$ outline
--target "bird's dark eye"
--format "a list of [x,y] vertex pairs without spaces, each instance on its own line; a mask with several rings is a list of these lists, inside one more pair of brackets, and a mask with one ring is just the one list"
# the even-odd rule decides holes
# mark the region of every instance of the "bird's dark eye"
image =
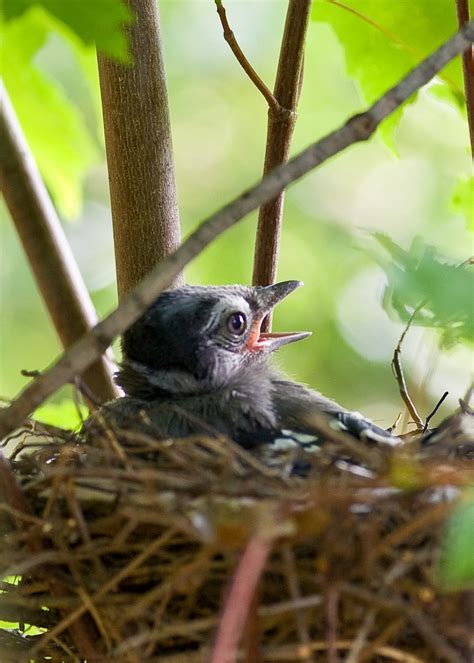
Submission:
[[229,331],[233,334],[237,335],[241,335],[245,332],[247,325],[247,320],[245,314],[241,312],[235,312],[230,315],[227,319],[227,327]]

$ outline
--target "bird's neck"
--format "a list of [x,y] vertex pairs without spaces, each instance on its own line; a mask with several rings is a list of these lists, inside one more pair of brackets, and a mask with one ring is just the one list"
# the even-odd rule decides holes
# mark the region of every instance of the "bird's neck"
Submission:
[[188,372],[178,369],[156,370],[134,360],[126,359],[122,364],[120,369],[115,378],[116,383],[123,388],[127,395],[146,400],[157,400],[193,396],[212,393],[218,389],[228,391],[251,397],[254,390],[257,397],[268,381],[268,387],[275,373],[266,362],[247,367],[230,377],[225,384],[217,386],[205,380],[200,380]]

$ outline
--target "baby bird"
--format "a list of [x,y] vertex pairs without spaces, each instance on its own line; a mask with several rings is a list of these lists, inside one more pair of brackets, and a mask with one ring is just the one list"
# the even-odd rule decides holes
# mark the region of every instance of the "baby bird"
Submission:
[[292,448],[313,452],[324,442],[309,425],[314,415],[325,415],[332,427],[350,433],[354,438],[376,444],[397,444],[399,440],[357,413],[351,412],[312,389],[290,380],[273,368],[270,361],[272,353],[287,344],[305,339],[309,332],[268,333],[261,330],[262,322],[277,304],[302,284],[298,281],[287,281],[264,287],[228,286],[186,286],[163,292],[142,316],[125,333],[123,339],[123,363],[115,380],[127,396],[105,404],[86,424],[86,433],[103,421],[114,430],[140,430],[161,438],[190,436],[194,434],[225,435],[243,447],[261,454],[262,448],[266,459]]

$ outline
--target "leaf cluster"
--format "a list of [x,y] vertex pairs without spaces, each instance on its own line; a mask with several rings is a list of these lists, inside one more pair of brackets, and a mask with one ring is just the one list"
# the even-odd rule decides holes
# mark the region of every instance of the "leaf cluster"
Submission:
[[388,258],[377,253],[374,256],[384,270],[388,280],[383,300],[385,310],[391,314],[396,314],[402,322],[407,323],[413,319],[414,323],[441,331],[442,346],[450,347],[459,342],[474,343],[474,308],[472,298],[474,290],[474,274],[471,258],[459,265],[451,263],[434,248],[417,238],[412,244],[409,250],[405,250],[383,233],[374,233],[374,237],[385,250]]

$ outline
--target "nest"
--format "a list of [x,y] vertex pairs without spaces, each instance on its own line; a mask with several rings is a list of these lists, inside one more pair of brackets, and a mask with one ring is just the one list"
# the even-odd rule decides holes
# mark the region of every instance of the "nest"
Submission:
[[109,432],[87,441],[66,431],[25,430],[10,458],[24,504],[12,499],[0,506],[0,526],[2,531],[0,619],[17,623],[18,628],[0,631],[1,661],[82,661],[167,662],[296,661],[407,661],[469,661],[472,643],[468,592],[445,593],[434,583],[444,524],[457,499],[451,495],[473,479],[472,465],[452,452],[463,445],[463,414],[446,426],[441,439],[425,452],[415,438],[401,449],[358,448],[342,433],[334,437],[315,458],[306,479],[291,475],[288,464],[272,469],[227,439],[201,437],[159,441],[151,435]]

